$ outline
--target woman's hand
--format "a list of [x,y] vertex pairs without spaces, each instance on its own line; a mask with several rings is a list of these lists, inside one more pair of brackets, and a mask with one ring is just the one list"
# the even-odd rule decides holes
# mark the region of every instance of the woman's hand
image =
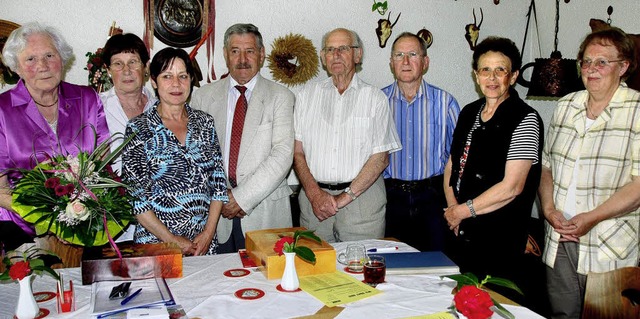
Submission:
[[457,204],[449,207],[445,210],[444,216],[449,226],[450,230],[454,230],[457,236],[458,231],[458,227],[462,220],[470,216],[469,208],[465,205],[461,204]]
[[184,255],[188,256],[189,255],[195,255],[196,250],[195,248],[195,244],[185,237],[174,235],[173,238],[172,242],[176,243],[181,249],[183,254]]
[[208,251],[214,236],[215,232],[209,232],[205,230],[194,238],[193,245],[194,243],[194,253],[193,255],[197,256],[206,254]]

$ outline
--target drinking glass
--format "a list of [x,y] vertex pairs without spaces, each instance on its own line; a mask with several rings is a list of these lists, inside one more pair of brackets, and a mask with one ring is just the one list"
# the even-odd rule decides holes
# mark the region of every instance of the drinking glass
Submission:
[[361,244],[349,244],[344,252],[340,253],[338,256],[338,261],[342,264],[346,265],[349,272],[353,272],[360,273],[363,271],[363,266],[366,255],[365,245]]
[[364,283],[374,287],[378,284],[385,282],[386,267],[385,260],[383,256],[379,255],[370,255],[365,258],[364,269]]

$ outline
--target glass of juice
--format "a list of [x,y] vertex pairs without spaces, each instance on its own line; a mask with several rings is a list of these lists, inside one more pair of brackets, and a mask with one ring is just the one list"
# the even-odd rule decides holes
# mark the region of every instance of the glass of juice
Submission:
[[374,287],[378,284],[385,282],[386,267],[385,260],[383,256],[379,255],[369,255],[365,258],[364,269],[364,283]]

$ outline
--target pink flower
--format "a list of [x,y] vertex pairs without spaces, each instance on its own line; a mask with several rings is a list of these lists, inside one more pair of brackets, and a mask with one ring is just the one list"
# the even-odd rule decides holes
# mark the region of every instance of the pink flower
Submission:
[[9,271],[9,273],[10,277],[14,280],[21,280],[31,273],[31,269],[28,262],[26,261],[19,261],[12,265]]
[[493,311],[489,308],[494,305],[489,294],[485,291],[475,286],[469,285],[463,287],[454,295],[454,301],[456,309],[465,316],[470,319],[483,319],[490,318],[493,313]]
[[285,243],[289,244],[289,245],[293,244],[294,240],[293,237],[287,236],[283,237],[281,239],[277,241],[274,247],[274,250],[280,257],[283,253],[283,251]]
[[82,202],[78,200],[74,200],[76,201],[70,202],[68,203],[65,210],[65,213],[69,218],[84,221],[89,217],[90,213]]

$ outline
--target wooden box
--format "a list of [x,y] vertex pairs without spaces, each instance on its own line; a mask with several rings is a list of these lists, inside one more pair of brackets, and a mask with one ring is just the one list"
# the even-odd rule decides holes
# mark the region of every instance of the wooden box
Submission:
[[169,243],[147,244],[137,244],[129,243],[125,244],[117,244],[123,257],[120,261],[114,249],[108,245],[100,247],[85,248],[81,263],[82,283],[84,285],[90,284],[96,281],[115,280],[129,280],[144,279],[156,277],[171,278],[182,277],[182,250],[175,244]]
[[[250,231],[246,233],[246,249],[250,257],[263,272],[268,279],[276,279],[281,278],[284,270],[285,262],[285,255],[279,256],[273,249],[276,242],[281,238],[285,236],[293,236],[294,231],[298,229],[305,230],[304,226],[294,228],[268,229],[264,230]],[[312,264],[305,261],[296,256],[295,261],[297,274],[300,276],[333,272],[336,271],[336,253],[334,248],[324,240],[320,243],[304,238],[300,238],[297,245],[306,246],[313,250],[316,256],[316,265]]]

